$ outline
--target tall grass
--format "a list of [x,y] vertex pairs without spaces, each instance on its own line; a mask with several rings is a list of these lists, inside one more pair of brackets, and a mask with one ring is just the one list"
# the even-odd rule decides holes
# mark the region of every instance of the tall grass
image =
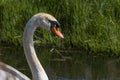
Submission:
[[35,40],[41,43],[46,44],[51,44],[59,45],[63,47],[75,47],[96,52],[112,52],[117,54],[120,53],[120,27],[120,0],[58,0],[10,0],[1,0],[0,3],[0,39],[1,43],[18,45],[22,45],[22,35],[25,24],[31,16],[39,12],[46,12],[51,14],[55,16],[61,24],[61,29],[65,36],[65,40],[60,40],[50,35],[49,32],[43,29],[37,29],[36,33],[35,34]]

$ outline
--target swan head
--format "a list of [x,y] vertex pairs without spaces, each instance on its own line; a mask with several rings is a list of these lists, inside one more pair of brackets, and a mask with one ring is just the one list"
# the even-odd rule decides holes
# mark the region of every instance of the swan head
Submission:
[[38,25],[42,25],[40,26],[49,30],[54,34],[60,38],[64,38],[64,37],[60,30],[59,31],[60,24],[52,15],[45,13],[40,13],[34,16],[36,18],[37,16],[37,21]]

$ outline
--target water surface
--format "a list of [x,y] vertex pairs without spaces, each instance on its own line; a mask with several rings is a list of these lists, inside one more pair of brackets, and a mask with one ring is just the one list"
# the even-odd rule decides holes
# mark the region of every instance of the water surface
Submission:
[[[63,50],[55,48],[43,48],[37,47],[36,50],[36,52],[38,56],[40,61],[48,75],[50,79],[51,80],[120,80],[120,58],[118,57],[112,57],[108,55],[104,55],[99,53],[99,55],[90,53],[84,52],[80,50],[70,50],[72,49],[67,50]],[[25,74],[29,77],[31,78],[31,73],[26,60],[25,57],[24,53],[22,48],[17,48],[11,47],[13,48],[7,47],[3,47],[5,48],[0,48],[0,61],[1,61],[12,66],[18,70]]]

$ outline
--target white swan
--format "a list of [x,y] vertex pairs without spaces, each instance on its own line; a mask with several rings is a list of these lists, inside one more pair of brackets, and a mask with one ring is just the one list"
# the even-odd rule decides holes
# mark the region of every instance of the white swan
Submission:
[[[45,13],[39,13],[35,15],[28,21],[24,30],[23,39],[23,44],[25,55],[27,59],[27,61],[30,67],[32,73],[33,79],[34,80],[48,80],[48,79],[47,75],[39,61],[35,52],[33,39],[33,35],[36,28],[40,26],[41,27],[45,28],[49,30],[56,35],[61,38],[65,38],[64,37],[60,31],[59,32],[58,26],[59,28],[59,23],[54,17],[49,14]],[[24,75],[13,68],[3,63],[0,63],[0,70],[4,71],[2,72],[7,72],[11,73],[15,78],[16,76],[18,80],[29,80],[29,78]],[[6,69],[3,69],[3,67],[4,66],[10,67],[8,68],[4,67]]]

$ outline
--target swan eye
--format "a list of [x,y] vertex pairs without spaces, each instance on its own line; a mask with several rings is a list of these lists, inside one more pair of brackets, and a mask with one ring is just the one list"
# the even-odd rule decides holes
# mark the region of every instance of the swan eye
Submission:
[[59,27],[60,25],[61,24],[57,21],[49,20],[50,24],[51,22],[51,27],[54,26]]

